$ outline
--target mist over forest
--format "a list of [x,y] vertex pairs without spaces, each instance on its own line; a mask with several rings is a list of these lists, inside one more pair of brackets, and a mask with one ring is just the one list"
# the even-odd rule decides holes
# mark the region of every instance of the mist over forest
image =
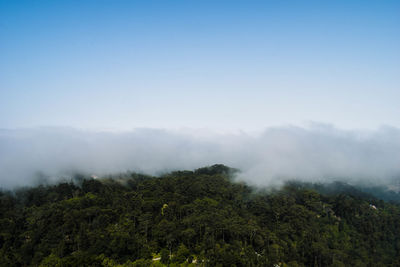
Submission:
[[32,128],[9,130],[0,130],[0,177],[1,187],[10,188],[17,186],[33,185],[39,181],[55,181],[66,179],[77,173],[100,176],[130,171],[153,175],[184,169],[189,170],[217,163],[222,163],[240,170],[235,178],[261,187],[281,185],[287,180],[298,180],[306,182],[327,182],[340,181],[356,184],[379,185],[396,185],[400,174],[400,129],[386,126],[373,131],[345,130],[322,124],[312,124],[307,127],[292,126],[268,128],[261,133],[251,134],[245,132],[219,133],[206,130],[192,130],[139,129],[123,132],[89,131],[70,128]]

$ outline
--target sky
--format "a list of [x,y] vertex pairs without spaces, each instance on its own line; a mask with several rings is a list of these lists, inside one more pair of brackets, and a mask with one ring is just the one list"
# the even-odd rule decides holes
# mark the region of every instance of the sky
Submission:
[[130,171],[136,171],[156,175],[167,171],[196,168],[221,163],[241,170],[240,179],[262,186],[277,185],[292,179],[311,181],[344,181],[352,183],[379,183],[391,186],[400,184],[400,1],[288,1],[218,0],[156,1],[88,0],[72,1],[22,0],[18,1],[0,0],[0,188],[31,184],[40,177],[57,180],[77,172],[100,175]]
[[44,127],[71,127],[80,129],[124,131],[140,128],[175,129],[187,128],[232,131],[255,131],[279,125],[302,125],[312,122],[328,123],[343,129],[376,129],[383,125],[400,127],[400,1],[134,1],[42,1],[38,0],[22,1],[0,0],[0,129],[13,129]]

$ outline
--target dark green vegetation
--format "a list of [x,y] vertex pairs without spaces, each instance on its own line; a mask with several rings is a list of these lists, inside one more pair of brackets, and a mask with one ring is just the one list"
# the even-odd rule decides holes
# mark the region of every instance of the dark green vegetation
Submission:
[[177,266],[393,266],[399,266],[400,232],[400,207],[374,198],[349,186],[344,190],[338,191],[329,187],[291,183],[273,192],[255,192],[245,184],[231,182],[230,169],[222,165],[190,171],[175,172],[161,177],[150,177],[134,174],[112,179],[77,179],[78,182],[36,187],[17,191],[0,193],[0,266],[7,266]]

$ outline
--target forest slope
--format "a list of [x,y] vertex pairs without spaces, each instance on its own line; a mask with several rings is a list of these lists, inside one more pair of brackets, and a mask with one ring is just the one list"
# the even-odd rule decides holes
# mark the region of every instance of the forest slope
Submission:
[[232,181],[231,169],[220,164],[192,171],[180,171],[157,177],[152,177],[136,174],[128,174],[111,178],[93,179],[77,176],[74,181],[22,189],[15,192],[0,192],[0,266],[118,266],[162,266],[166,264],[173,266],[372,266],[399,266],[400,232],[400,209],[398,205],[382,201],[349,186],[346,191],[336,192],[320,186],[291,183],[276,191],[256,191],[245,184]]

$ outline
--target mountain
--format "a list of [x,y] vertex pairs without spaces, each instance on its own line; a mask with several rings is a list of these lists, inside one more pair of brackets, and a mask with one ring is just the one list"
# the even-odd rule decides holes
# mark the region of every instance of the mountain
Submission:
[[278,189],[257,189],[243,183],[235,182],[234,175],[236,170],[220,164],[191,171],[178,171],[155,177],[134,173],[122,174],[104,178],[77,176],[72,181],[0,192],[0,266],[7,266],[322,266],[400,266],[400,205],[377,198],[367,190],[342,183],[322,184],[311,184],[291,182]]

